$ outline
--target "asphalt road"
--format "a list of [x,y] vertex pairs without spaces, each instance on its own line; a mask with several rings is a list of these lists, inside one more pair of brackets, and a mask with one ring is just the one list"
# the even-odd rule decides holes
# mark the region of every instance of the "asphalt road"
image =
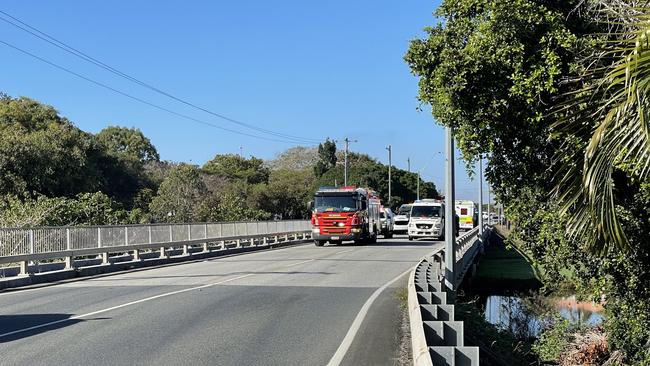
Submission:
[[422,241],[410,242],[403,239],[380,240],[378,244],[360,247],[347,245],[318,247],[307,245],[139,270],[0,294],[0,365],[278,365],[324,365],[328,364],[371,365],[394,365],[399,355],[399,310],[394,291],[405,284],[406,277],[400,275],[412,268],[419,259],[441,243]]

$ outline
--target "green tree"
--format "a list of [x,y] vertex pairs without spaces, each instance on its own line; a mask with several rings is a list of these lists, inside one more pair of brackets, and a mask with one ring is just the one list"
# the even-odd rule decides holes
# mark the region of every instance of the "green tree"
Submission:
[[159,222],[192,222],[201,221],[203,218],[201,214],[201,204],[205,200],[208,191],[202,179],[200,170],[196,166],[185,164],[180,164],[172,169],[168,176],[161,184],[156,195],[151,201],[149,208],[153,219]]
[[264,166],[264,161],[254,157],[248,159],[232,154],[217,155],[211,160],[204,164],[203,171],[207,173],[223,177],[232,180],[240,180],[250,184],[255,184],[267,182],[269,174],[269,169]]
[[314,192],[313,187],[314,181],[314,177],[311,171],[307,169],[299,170],[294,170],[284,169],[271,172],[268,184],[264,185],[260,185],[252,192],[253,198],[254,206],[277,217],[284,219],[296,219],[308,217],[308,209],[307,204],[312,197]]
[[5,227],[59,226],[74,225],[100,225],[132,223],[130,213],[124,210],[122,206],[100,191],[93,193],[81,193],[72,198],[62,197],[47,197],[41,195],[35,198],[20,199],[14,196],[9,196],[0,202],[0,226]]
[[99,163],[103,152],[94,142],[92,136],[78,129],[68,120],[58,115],[55,109],[27,98],[16,99],[5,97],[0,99],[0,172],[0,194],[11,194],[21,196],[35,194],[43,194],[49,196],[71,196],[81,192],[91,192],[102,188],[103,180],[102,167]]
[[[427,29],[427,37],[413,41],[405,58],[414,74],[419,77],[419,99],[432,106],[432,114],[438,122],[453,129],[459,147],[468,161],[474,161],[481,155],[488,157],[487,176],[499,200],[506,206],[506,215],[516,223],[514,237],[540,266],[548,287],[571,284],[579,294],[597,299],[605,294],[608,338],[615,349],[624,350],[632,363],[649,362],[644,345],[650,337],[650,277],[650,248],[646,243],[650,232],[646,176],[642,173],[646,142],[639,137],[645,130],[641,122],[648,119],[632,110],[643,111],[642,87],[644,44],[640,36],[637,44],[625,51],[610,52],[597,46],[611,25],[603,20],[639,11],[626,2],[613,2],[601,9],[593,8],[602,1],[548,1],[518,0],[494,1],[470,0],[445,0],[435,13],[440,23]],[[612,211],[629,242],[627,254],[611,244],[606,256],[592,240],[599,237],[611,243],[620,237]],[[577,210],[563,215],[557,197],[568,207]],[[588,64],[592,66],[607,78],[594,78]],[[566,236],[566,227],[579,234]],[[564,184],[557,190],[555,176]]]
[[100,131],[96,136],[97,141],[110,153],[121,158],[134,162],[138,162],[142,165],[148,162],[160,160],[159,155],[155,147],[147,137],[137,128],[129,128],[114,126],[109,126]]
[[336,143],[328,138],[325,142],[319,144],[318,149],[318,158],[315,164],[314,168],[314,172],[316,177],[320,177],[326,172],[336,166],[337,159],[336,152]]

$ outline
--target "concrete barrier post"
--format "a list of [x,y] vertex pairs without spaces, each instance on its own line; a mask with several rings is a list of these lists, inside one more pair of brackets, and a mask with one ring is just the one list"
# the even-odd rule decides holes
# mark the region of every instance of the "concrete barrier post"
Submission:
[[209,246],[208,248],[209,243],[208,242],[204,242],[206,243],[203,243],[203,252],[209,252]]
[[139,249],[134,249],[133,252],[133,261],[139,261],[141,260],[140,253]]
[[102,263],[102,264],[107,265],[105,264],[110,264],[109,259],[109,253],[105,252],[103,253],[101,253]]
[[187,245],[183,245],[183,255],[188,255],[190,254],[189,250],[189,246]]
[[236,241],[236,246],[237,248],[241,248],[242,247],[241,242],[240,238],[239,240],[238,238]]
[[168,256],[166,252],[166,248],[163,246],[161,247],[160,248],[160,258],[168,258]]
[[21,261],[20,264],[20,275],[28,275],[29,273],[29,265],[28,261]]
[[74,260],[72,256],[68,256],[66,257],[65,258],[65,269],[73,269],[74,267]]

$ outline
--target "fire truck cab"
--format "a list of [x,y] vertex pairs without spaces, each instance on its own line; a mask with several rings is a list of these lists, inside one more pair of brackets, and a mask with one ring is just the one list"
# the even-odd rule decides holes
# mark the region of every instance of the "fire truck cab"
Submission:
[[380,201],[376,193],[368,189],[346,186],[348,187],[321,187],[315,194],[312,204],[312,236],[316,246],[323,246],[327,241],[331,244],[340,244],[344,241],[352,240],[355,244],[360,245],[377,242],[377,236],[381,229],[380,216]]

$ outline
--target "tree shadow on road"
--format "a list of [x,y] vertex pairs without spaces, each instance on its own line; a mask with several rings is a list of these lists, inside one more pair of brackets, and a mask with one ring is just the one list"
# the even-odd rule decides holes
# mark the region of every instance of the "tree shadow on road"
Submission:
[[0,315],[0,343],[5,343],[29,337],[69,326],[81,322],[92,320],[103,320],[109,318],[77,319],[73,319],[74,314],[54,313],[56,314],[30,314],[8,315]]

